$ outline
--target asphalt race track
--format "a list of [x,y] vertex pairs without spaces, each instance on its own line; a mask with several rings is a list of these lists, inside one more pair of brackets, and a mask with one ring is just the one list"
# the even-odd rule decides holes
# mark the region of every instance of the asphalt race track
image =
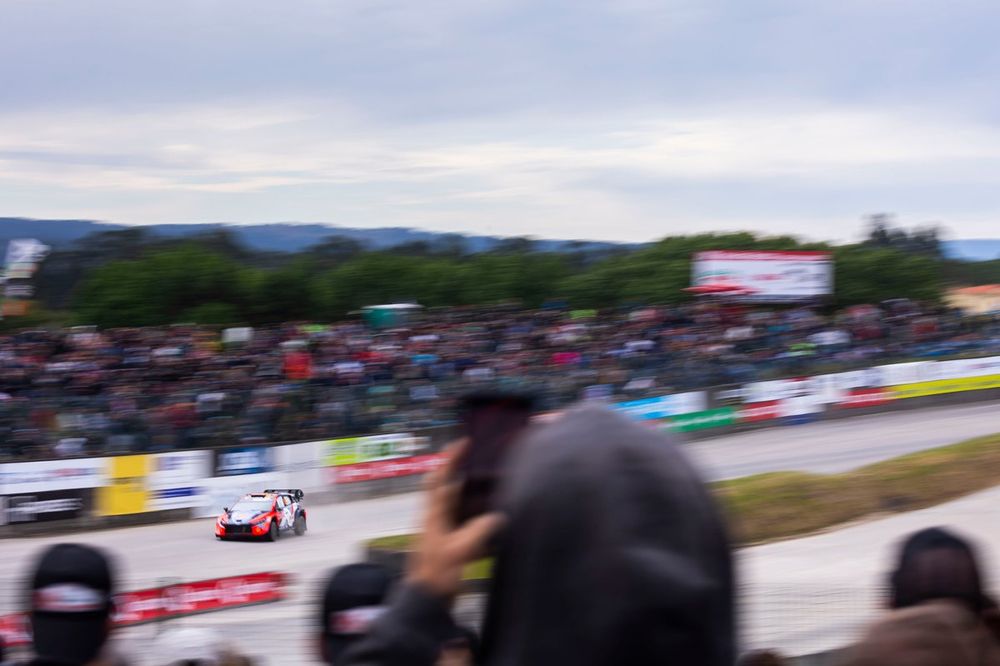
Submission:
[[[309,533],[303,537],[288,536],[274,543],[216,542],[211,519],[111,530],[66,536],[0,540],[6,566],[0,576],[0,614],[18,610],[23,580],[36,553],[49,544],[67,540],[94,544],[118,554],[124,588],[152,587],[173,580],[192,580],[268,570],[285,571],[294,575],[293,598],[280,603],[187,618],[173,622],[218,628],[247,653],[265,658],[263,663],[313,663],[315,596],[324,574],[332,567],[360,558],[359,543],[368,538],[413,529],[418,516],[420,497],[417,493],[370,500],[310,507]],[[686,445],[699,466],[714,480],[780,470],[838,472],[910,452],[952,443],[966,438],[1000,432],[1000,411],[994,403],[888,414],[755,431]],[[801,549],[801,557],[786,545],[779,567],[769,567],[766,584],[748,581],[754,595],[767,595],[767,586],[782,587],[781,572],[787,570],[792,591],[817,557],[816,549]],[[769,644],[782,646],[785,621],[788,635],[801,636],[801,617],[772,603],[768,608],[774,620],[766,623]],[[159,630],[154,624],[124,631],[120,639],[127,654],[142,663],[148,641]],[[840,551],[838,561],[850,561],[852,554]],[[769,550],[752,550],[756,561]],[[822,598],[822,590],[812,589],[809,595]],[[795,650],[808,650],[806,645],[796,641]]]

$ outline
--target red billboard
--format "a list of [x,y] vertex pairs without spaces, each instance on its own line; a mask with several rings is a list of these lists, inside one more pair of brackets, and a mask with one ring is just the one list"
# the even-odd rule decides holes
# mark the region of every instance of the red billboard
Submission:
[[[285,573],[262,572],[121,593],[115,597],[116,614],[113,619],[116,626],[124,627],[199,613],[223,610],[248,605],[278,601],[285,598],[287,582]],[[22,646],[30,643],[30,630],[26,614],[0,615],[0,635],[7,646]]]
[[330,468],[335,483],[352,483],[425,474],[435,469],[444,463],[445,454],[432,454],[339,466]]

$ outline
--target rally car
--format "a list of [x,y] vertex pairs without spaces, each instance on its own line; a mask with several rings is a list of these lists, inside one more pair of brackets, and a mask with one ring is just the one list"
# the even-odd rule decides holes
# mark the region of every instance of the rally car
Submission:
[[226,507],[216,522],[215,533],[217,539],[244,538],[258,538],[276,541],[282,533],[292,531],[301,537],[307,530],[307,516],[301,502],[305,494],[300,489],[267,489],[260,493],[252,493],[244,495],[231,507]]

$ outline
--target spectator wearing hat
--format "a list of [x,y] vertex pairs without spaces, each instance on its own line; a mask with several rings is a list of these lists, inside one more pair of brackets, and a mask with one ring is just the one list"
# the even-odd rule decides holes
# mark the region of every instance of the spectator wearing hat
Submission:
[[385,610],[388,597],[393,587],[394,577],[388,568],[372,563],[356,563],[343,566],[335,570],[327,581],[323,594],[320,621],[320,655],[324,663],[335,664],[344,651],[367,633],[369,627]]
[[886,666],[918,664],[922,666],[1000,666],[1000,648],[996,633],[996,605],[984,591],[975,547],[964,538],[942,528],[929,528],[915,533],[905,540],[900,550],[896,566],[890,577],[889,612],[870,627],[858,643],[849,649],[843,662],[847,666]]
[[449,606],[461,590],[464,567],[491,551],[495,556],[477,665],[649,666],[655,664],[730,666],[736,662],[735,587],[729,541],[715,501],[671,434],[652,430],[598,405],[576,407],[552,422],[528,431],[511,455],[493,512],[457,524],[452,479],[463,449],[453,449],[446,464],[431,474],[423,528],[409,562],[406,583],[362,639],[342,657],[343,664],[353,666],[435,666],[454,628]]
[[29,663],[34,666],[63,665],[83,666],[103,663],[106,644],[112,628],[113,599],[115,580],[112,564],[104,553],[89,546],[74,544],[58,544],[46,550],[38,561],[30,583],[29,611],[35,659]]

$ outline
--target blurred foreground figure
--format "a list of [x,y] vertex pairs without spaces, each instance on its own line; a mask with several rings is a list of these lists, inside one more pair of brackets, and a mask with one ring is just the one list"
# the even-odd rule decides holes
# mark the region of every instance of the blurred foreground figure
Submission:
[[320,620],[320,653],[324,663],[335,664],[344,651],[363,637],[371,625],[387,608],[385,604],[394,582],[391,572],[383,566],[369,563],[348,564],[335,570],[327,581],[322,597]]
[[730,550],[719,513],[706,489],[671,437],[600,407],[586,406],[575,409],[559,420],[528,433],[512,460],[501,504],[504,515],[485,515],[457,528],[451,522],[453,490],[446,481],[452,470],[445,468],[433,475],[424,529],[410,563],[407,584],[365,639],[348,652],[341,664],[433,665],[453,625],[449,613],[450,602],[460,589],[462,567],[482,554],[486,543],[495,540],[497,555],[484,627],[480,664],[512,666],[590,665],[731,666],[735,662],[734,587]]
[[975,551],[967,541],[943,529],[931,528],[913,534],[903,544],[897,565],[890,578],[890,613],[870,628],[862,640],[850,650],[844,663],[850,666],[1000,666],[1000,643],[994,629],[995,606],[982,589],[980,570]]
[[111,628],[115,579],[110,561],[103,553],[89,546],[73,544],[60,544],[51,547],[43,553],[37,564],[30,583],[29,609],[35,658],[30,664],[38,666],[55,665],[102,665],[115,663],[104,651]]
[[478,650],[478,638],[472,630],[456,625],[451,638],[447,639],[441,648],[440,654],[434,666],[473,666],[476,662]]

